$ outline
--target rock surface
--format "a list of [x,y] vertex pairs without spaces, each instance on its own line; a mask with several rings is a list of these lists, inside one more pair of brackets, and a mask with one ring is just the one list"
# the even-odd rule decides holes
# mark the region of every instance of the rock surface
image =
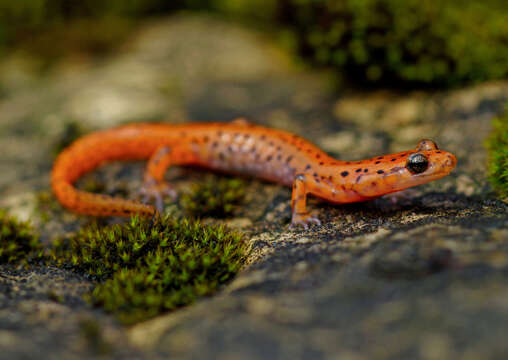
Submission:
[[[309,206],[326,225],[308,230],[288,230],[290,189],[251,180],[245,207],[230,223],[247,231],[254,250],[243,272],[217,296],[199,301],[196,305],[129,328],[120,327],[110,316],[88,306],[80,296],[92,286],[87,280],[65,270],[42,267],[26,270],[0,267],[0,358],[95,358],[100,355],[113,358],[246,359],[384,359],[505,358],[508,348],[505,338],[508,326],[508,220],[506,204],[493,198],[486,180],[484,140],[490,129],[490,119],[502,111],[508,92],[507,82],[491,83],[454,91],[408,93],[331,91],[325,75],[293,69],[290,60],[263,35],[206,17],[182,16],[160,21],[141,29],[121,53],[98,64],[65,64],[44,79],[32,74],[29,62],[11,58],[0,65],[2,92],[0,99],[0,147],[4,150],[0,167],[0,205],[21,217],[33,219],[46,242],[89,221],[58,210],[48,218],[41,215],[38,191],[48,190],[53,147],[70,122],[78,122],[89,130],[107,127],[128,121],[224,121],[244,115],[253,121],[302,134],[336,156],[351,160],[414,147],[421,137],[431,138],[460,159],[456,170],[446,178],[399,195],[384,197],[368,203],[334,206],[312,199]],[[87,176],[81,184],[99,179],[107,192],[131,197],[140,183],[143,164],[114,164]],[[200,170],[172,169],[167,174],[180,189],[202,177]]]

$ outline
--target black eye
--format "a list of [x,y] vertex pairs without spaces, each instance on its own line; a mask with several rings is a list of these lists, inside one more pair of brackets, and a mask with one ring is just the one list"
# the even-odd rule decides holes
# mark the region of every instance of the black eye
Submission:
[[419,153],[413,153],[408,157],[406,165],[410,172],[418,174],[423,172],[427,169],[428,165],[428,161],[426,157],[423,155]]

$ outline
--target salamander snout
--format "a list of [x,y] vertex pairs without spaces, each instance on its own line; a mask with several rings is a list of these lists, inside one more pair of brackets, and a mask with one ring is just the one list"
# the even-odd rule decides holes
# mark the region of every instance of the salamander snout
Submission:
[[417,178],[421,179],[426,178],[426,182],[437,179],[450,173],[457,164],[457,160],[455,156],[447,151],[439,150],[436,148],[432,150],[421,150],[411,153],[406,159],[405,168],[412,178]]
[[456,157],[452,154],[451,153],[447,153],[446,155],[447,159],[445,161],[444,165],[452,169],[456,166],[457,162],[457,161]]

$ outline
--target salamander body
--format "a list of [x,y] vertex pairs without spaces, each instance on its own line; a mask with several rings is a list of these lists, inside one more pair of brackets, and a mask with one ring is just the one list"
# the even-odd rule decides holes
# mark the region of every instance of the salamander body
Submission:
[[[174,190],[162,179],[169,165],[192,165],[230,173],[255,177],[293,187],[292,196],[292,224],[307,227],[309,223],[320,223],[318,219],[310,215],[306,209],[307,194],[312,194],[333,203],[347,203],[367,200],[435,180],[449,174],[456,164],[456,158],[451,153],[440,150],[432,140],[421,140],[415,149],[359,161],[342,161],[333,158],[300,136],[287,132],[248,123],[241,118],[230,123],[200,123],[176,125],[164,124],[132,124],[89,134],[77,140],[58,155],[52,171],[51,183],[54,194],[63,206],[76,213],[98,216],[128,216],[132,215],[151,216],[162,210],[162,199],[163,195],[176,196]],[[105,163],[114,160],[135,160],[148,159],[142,192],[146,200],[153,200],[155,205],[97,194],[93,194],[76,189],[73,184],[79,177]]]

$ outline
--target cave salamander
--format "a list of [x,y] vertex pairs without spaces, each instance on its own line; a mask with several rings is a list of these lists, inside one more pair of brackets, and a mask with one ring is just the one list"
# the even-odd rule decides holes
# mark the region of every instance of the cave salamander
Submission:
[[[56,197],[63,206],[76,213],[97,216],[153,216],[162,211],[164,196],[176,197],[176,193],[170,185],[164,181],[165,170],[172,165],[191,165],[229,173],[258,178],[292,187],[291,205],[292,213],[291,226],[300,225],[307,228],[310,223],[321,224],[318,219],[310,215],[306,208],[307,195],[311,194],[332,203],[348,203],[368,200],[438,179],[450,173],[457,163],[453,154],[439,149],[432,140],[421,140],[414,149],[359,161],[343,161],[335,159],[302,137],[285,131],[254,125],[241,118],[229,123],[198,123],[174,125],[159,123],[136,123],[102,131],[95,132],[78,139],[58,155],[51,174],[51,186]],[[140,191],[144,198],[143,202],[90,193],[74,188],[73,183],[84,174],[107,162],[115,160],[137,160],[148,159],[143,185]]]

